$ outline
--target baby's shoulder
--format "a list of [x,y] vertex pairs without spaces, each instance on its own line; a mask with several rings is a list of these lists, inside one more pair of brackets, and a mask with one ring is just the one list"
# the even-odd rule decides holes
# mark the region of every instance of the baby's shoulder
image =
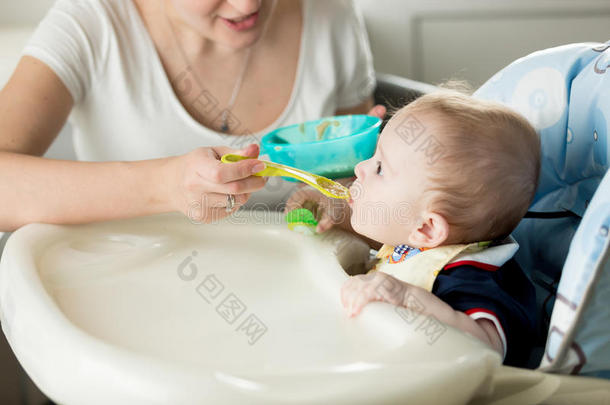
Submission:
[[504,296],[512,299],[530,301],[535,294],[534,286],[516,260],[512,258],[496,268],[475,263],[466,263],[455,266],[446,266],[439,274],[434,287],[435,293],[445,294],[451,291],[455,294],[461,292],[466,294],[485,295],[493,296],[496,300]]

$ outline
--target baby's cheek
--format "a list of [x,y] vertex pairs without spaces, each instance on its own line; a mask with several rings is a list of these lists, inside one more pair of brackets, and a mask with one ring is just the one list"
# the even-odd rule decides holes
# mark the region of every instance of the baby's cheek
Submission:
[[360,233],[362,233],[360,228],[360,224],[357,218],[357,216],[356,211],[352,210],[350,219],[350,223],[355,232]]
[[371,208],[371,204],[359,202],[352,205],[352,209],[351,213],[350,222],[353,228],[356,232],[360,234],[368,237],[372,237],[372,231],[375,227],[371,225],[376,223],[376,207]]

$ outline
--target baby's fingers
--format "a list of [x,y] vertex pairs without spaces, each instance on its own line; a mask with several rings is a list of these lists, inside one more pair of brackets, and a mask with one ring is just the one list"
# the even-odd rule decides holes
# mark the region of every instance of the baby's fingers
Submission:
[[337,207],[333,207],[332,203],[323,205],[319,217],[318,224],[316,229],[317,233],[322,233],[327,231],[335,225],[341,223],[342,218],[337,213]]
[[375,299],[370,294],[371,289],[367,288],[367,283],[362,275],[350,277],[343,285],[341,291],[341,301],[347,313],[350,317],[358,314],[366,304]]
[[364,307],[366,305],[370,302],[377,300],[374,293],[367,289],[361,291],[357,294],[355,294],[348,304],[346,308],[348,316],[352,317],[358,315]]
[[317,233],[321,233],[325,232],[331,228],[334,224],[334,223],[331,217],[326,213],[324,213],[321,218],[317,225],[316,230]]
[[360,292],[361,281],[356,277],[350,277],[343,285],[341,289],[341,300],[343,307],[347,309],[356,296]]
[[285,213],[298,208],[302,208],[306,201],[311,201],[318,202],[315,194],[310,192],[310,190],[306,189],[299,189],[292,194],[286,203],[286,206],[284,211]]

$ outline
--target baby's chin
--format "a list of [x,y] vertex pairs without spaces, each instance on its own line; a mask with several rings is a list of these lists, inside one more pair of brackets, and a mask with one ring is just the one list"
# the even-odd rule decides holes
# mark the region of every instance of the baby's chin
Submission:
[[411,246],[408,242],[408,238],[405,237],[404,240],[400,239],[400,241],[396,242],[395,238],[394,238],[382,229],[377,228],[375,229],[370,229],[365,226],[361,224],[356,220],[354,215],[352,214],[350,221],[352,227],[355,232],[360,235],[373,240],[382,244],[387,245],[396,246],[400,244],[408,244]]
[[352,210],[352,214],[350,218],[350,223],[354,231],[360,235],[371,238],[371,236],[367,234],[365,227],[364,227],[356,220],[356,216]]
[[371,239],[380,243],[384,243],[378,234],[377,234],[370,229],[360,223],[356,220],[354,215],[352,214],[350,221],[351,225],[353,229],[357,234],[367,238]]

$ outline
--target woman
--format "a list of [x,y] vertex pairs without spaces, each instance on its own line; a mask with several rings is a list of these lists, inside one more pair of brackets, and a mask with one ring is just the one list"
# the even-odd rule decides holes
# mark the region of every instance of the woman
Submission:
[[[196,218],[208,222],[230,214],[247,201],[250,194],[265,187],[265,180],[250,175],[263,167],[257,159],[224,166],[218,158],[228,152],[257,157],[260,136],[273,128],[333,114],[364,113],[371,109],[374,80],[370,54],[362,21],[350,1],[236,0],[59,0],[35,31],[14,74],[0,94],[0,191],[5,209],[0,213],[0,231],[10,231],[30,222],[75,223],[115,219],[177,210]],[[43,155],[69,117],[73,125],[75,150],[79,159],[87,162],[56,161],[38,157]],[[282,187],[274,193],[259,192],[260,203],[275,205],[290,195],[292,189]],[[385,114],[381,106],[370,111],[376,115]]]

